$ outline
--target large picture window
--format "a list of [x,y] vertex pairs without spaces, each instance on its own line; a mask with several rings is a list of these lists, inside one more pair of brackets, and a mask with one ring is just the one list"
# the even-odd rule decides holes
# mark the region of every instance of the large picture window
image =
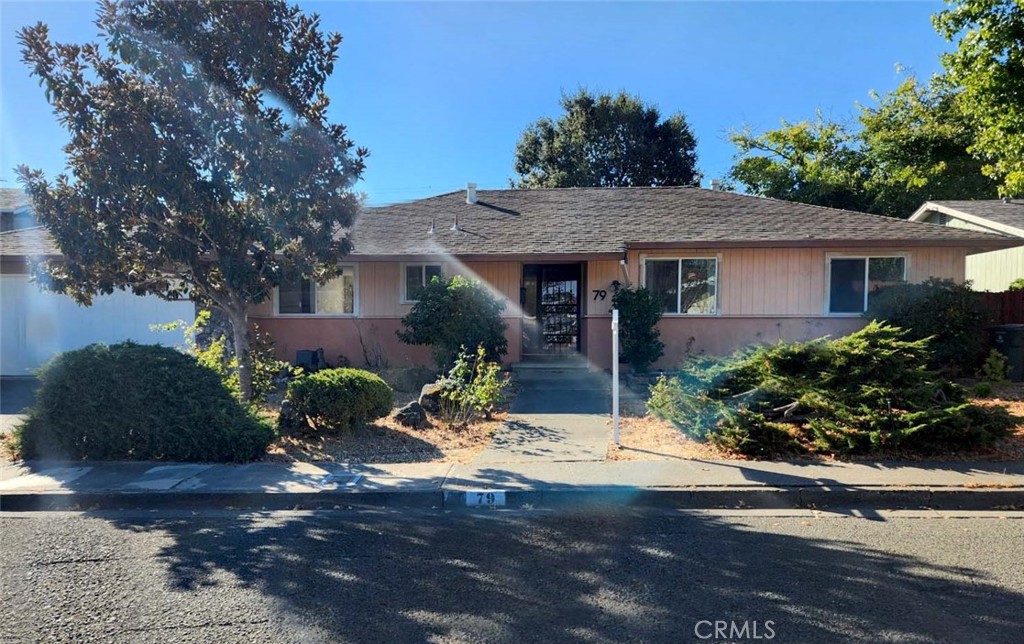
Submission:
[[663,300],[665,314],[711,315],[717,313],[717,258],[675,258],[673,259],[649,259],[644,261],[644,286]]
[[434,277],[443,278],[443,268],[441,264],[404,264],[404,289],[402,301],[408,303],[412,303],[418,301],[421,291]]
[[348,266],[343,268],[340,275],[322,285],[318,285],[308,279],[304,279],[282,282],[278,288],[277,303],[277,315],[353,315],[355,311],[355,267]]
[[902,256],[890,257],[833,257],[829,259],[829,295],[828,312],[836,314],[859,314],[867,310],[872,293],[883,287],[901,283],[906,280],[906,258]]

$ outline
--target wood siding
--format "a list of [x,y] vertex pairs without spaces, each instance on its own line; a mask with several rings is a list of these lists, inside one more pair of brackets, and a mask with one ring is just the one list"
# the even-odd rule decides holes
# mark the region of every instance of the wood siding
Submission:
[[[666,316],[660,325],[667,352],[660,364],[675,364],[688,349],[722,354],[747,344],[784,338],[795,339],[850,332],[864,323],[863,317],[824,316],[827,289],[826,260],[829,254],[858,256],[900,253],[908,257],[908,278],[916,283],[932,276],[964,280],[964,250],[952,248],[880,248],[871,250],[835,248],[737,248],[715,252],[687,250],[647,252],[629,251],[627,266],[628,281],[634,286],[639,285],[641,257],[718,257],[718,314],[703,316]],[[343,355],[359,364],[364,342],[383,348],[394,365],[429,363],[424,347],[409,347],[398,342],[394,332],[411,305],[401,303],[402,264],[398,262],[358,262],[358,317],[335,318],[311,316],[274,317],[272,301],[251,310],[260,327],[274,334],[281,357],[292,359],[298,349],[324,347],[330,356]],[[586,262],[581,295],[585,303],[581,329],[583,349],[592,365],[601,369],[610,367],[610,316],[613,281],[626,282],[619,261],[603,259]],[[445,274],[459,274],[482,280],[506,302],[505,318],[508,325],[509,354],[505,362],[519,361],[522,330],[519,300],[523,262],[503,261],[446,262]],[[594,289],[607,291],[605,300],[594,299]]]
[[630,251],[629,256],[630,281],[639,285],[641,258],[668,257],[719,257],[718,298],[719,315],[758,316],[807,316],[823,314],[826,300],[826,259],[829,254],[847,254],[853,256],[894,253],[906,254],[909,258],[908,275],[910,281],[919,282],[931,276],[951,278],[961,282],[964,278],[964,250],[954,248],[927,248],[904,251],[898,248],[873,250],[834,248],[783,248],[778,249],[752,248],[748,249],[724,249],[718,253],[703,251]]
[[981,291],[999,292],[1007,290],[1012,282],[1017,279],[1024,278],[1024,247],[1014,248],[966,256],[966,278],[972,280],[974,290]]

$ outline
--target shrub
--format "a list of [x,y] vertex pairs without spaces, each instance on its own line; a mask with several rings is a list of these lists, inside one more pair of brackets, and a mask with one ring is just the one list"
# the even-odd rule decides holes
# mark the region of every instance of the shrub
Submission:
[[40,382],[36,402],[24,424],[16,430],[14,445],[24,458],[56,458],[106,460],[245,461],[261,457],[274,436],[272,428],[239,403],[214,371],[197,363],[196,359],[172,348],[128,343],[109,346],[97,344],[56,356],[38,372]]
[[834,454],[860,454],[899,449],[921,452],[975,447],[1003,438],[1014,424],[1005,409],[976,407],[968,401],[964,390],[928,369],[928,340],[909,340],[901,329],[873,322],[862,330],[841,339],[776,344],[733,356],[716,364],[707,360],[685,366],[677,376],[660,380],[653,388],[648,407],[652,414],[671,421],[695,438],[709,440],[722,448],[750,455],[772,456],[796,452],[820,452]]
[[1019,291],[1024,290],[1024,278],[1019,278],[1010,283],[1008,290],[1010,291]]
[[999,384],[1008,382],[1009,366],[1007,357],[997,350],[991,349],[982,367],[981,371],[982,375],[987,382]]
[[638,372],[644,372],[663,355],[664,345],[660,340],[660,332],[655,328],[663,313],[664,302],[646,288],[633,289],[621,288],[615,292],[612,300],[614,308],[619,310],[620,328],[619,332],[620,356]]
[[899,284],[879,290],[871,299],[866,316],[907,330],[907,338],[914,340],[932,338],[929,365],[933,368],[951,372],[973,374],[984,358],[986,345],[984,328],[991,323],[991,312],[984,304],[981,294],[971,290],[971,282],[958,283],[948,279],[931,278],[921,284]]
[[974,385],[973,392],[975,397],[982,398],[987,398],[991,396],[993,392],[993,388],[991,382],[979,382]]
[[488,361],[484,348],[480,345],[474,355],[464,350],[458,356],[452,369],[440,382],[442,386],[440,413],[441,420],[450,428],[463,428],[483,417],[489,418],[504,399],[504,395],[509,383],[508,376],[501,377],[499,363]]
[[393,390],[379,377],[371,372],[350,368],[335,368],[322,370],[301,377],[289,383],[287,397],[297,418],[302,418],[319,428],[338,430],[352,429],[389,414],[392,408]]
[[[194,322],[190,325],[181,320],[166,324],[154,325],[150,328],[168,331],[180,329],[183,333],[184,351],[195,357],[200,364],[214,370],[221,378],[224,384],[240,399],[240,383],[238,373],[238,362],[233,353],[233,344],[223,333],[212,334],[204,341],[199,340],[211,324],[211,310],[202,310],[197,313]],[[284,371],[291,368],[287,361],[278,360],[275,355],[273,341],[270,335],[262,332],[254,325],[249,355],[252,368],[252,402],[257,403],[264,402],[275,389],[275,379]]]
[[506,306],[478,281],[469,280],[459,275],[446,280],[435,278],[419,292],[419,300],[401,321],[407,330],[396,332],[401,341],[414,345],[429,345],[437,368],[442,372],[447,372],[453,367],[463,346],[482,346],[489,361],[499,361],[507,352],[506,325],[500,315]]

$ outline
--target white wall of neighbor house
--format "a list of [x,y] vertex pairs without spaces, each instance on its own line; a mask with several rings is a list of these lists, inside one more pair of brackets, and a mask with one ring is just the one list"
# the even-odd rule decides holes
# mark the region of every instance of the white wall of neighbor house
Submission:
[[1017,279],[1024,278],[1024,247],[1020,247],[966,256],[965,269],[966,278],[972,281],[974,289],[980,291],[1001,292],[1007,290],[1012,282]]
[[[1013,281],[1024,277],[1024,247],[1014,248],[968,255],[965,262],[965,278],[971,280],[974,289],[979,291],[1000,292],[1007,290]],[[949,227],[998,234],[1005,233],[948,215],[932,212],[924,221]]]
[[[827,298],[827,260],[832,255],[859,256],[902,255],[907,257],[907,277],[910,282],[919,282],[933,276],[963,281],[965,250],[956,248],[869,248],[829,247],[825,248],[740,248],[711,251],[704,249],[680,249],[648,251],[633,250],[628,253],[627,270],[632,286],[640,285],[642,260],[649,258],[718,258],[717,309],[715,316],[789,316],[804,317],[824,314]],[[621,270],[613,270],[614,262],[594,262],[590,272],[593,277],[590,288],[604,288],[616,279],[622,281]],[[601,307],[587,309],[591,315],[611,315]]]
[[151,296],[138,296],[119,290],[110,295],[96,297],[90,307],[80,306],[67,296],[43,290],[25,274],[0,276],[0,376],[28,376],[54,354],[99,342],[110,344],[130,340],[140,343],[157,343],[172,346],[181,342],[181,332],[152,331],[149,326],[181,320],[191,323],[194,319],[194,305],[191,301],[171,302]]

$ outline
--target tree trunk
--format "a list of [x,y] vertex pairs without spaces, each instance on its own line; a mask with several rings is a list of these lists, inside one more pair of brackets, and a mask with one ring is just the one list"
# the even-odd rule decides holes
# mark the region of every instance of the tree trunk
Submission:
[[234,350],[238,365],[240,395],[242,402],[249,402],[252,398],[252,375],[248,336],[247,312],[243,311],[226,311],[232,326]]

